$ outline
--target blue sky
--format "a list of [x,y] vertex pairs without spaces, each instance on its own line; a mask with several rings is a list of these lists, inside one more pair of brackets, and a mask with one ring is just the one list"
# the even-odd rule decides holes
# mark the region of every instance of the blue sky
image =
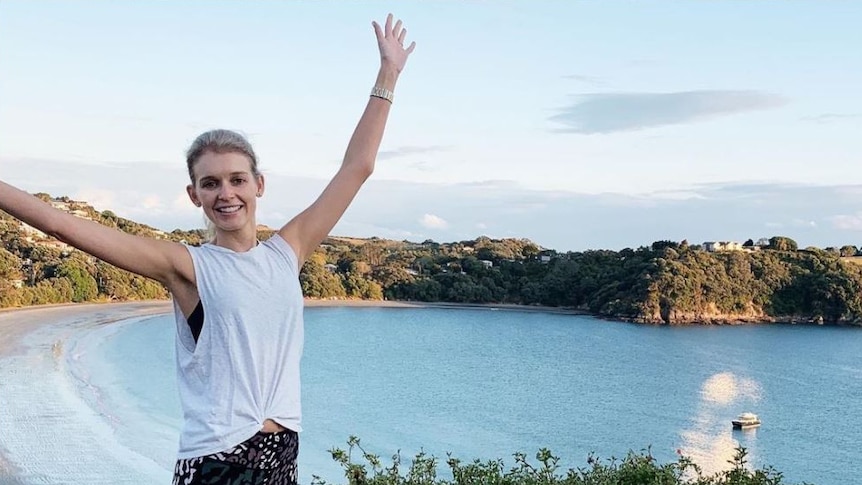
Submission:
[[405,20],[409,37],[419,44],[401,78],[375,173],[333,234],[444,241],[492,237],[527,237],[546,247],[564,250],[635,247],[660,239],[731,240],[788,235],[804,246],[862,245],[862,95],[862,42],[858,34],[862,4],[851,2],[623,2],[517,1],[495,2],[244,2],[2,1],[0,13],[0,178],[28,190],[68,195],[164,229],[200,227],[203,216],[184,198],[183,152],[198,132],[220,126],[245,132],[256,147],[269,184],[258,220],[276,227],[310,203],[336,169],[374,79],[379,61],[370,22],[391,11]]

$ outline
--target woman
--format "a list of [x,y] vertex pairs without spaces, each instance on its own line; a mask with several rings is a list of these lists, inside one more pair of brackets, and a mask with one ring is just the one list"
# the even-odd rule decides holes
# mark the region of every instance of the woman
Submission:
[[177,323],[176,352],[179,390],[184,419],[174,477],[174,484],[232,483],[296,484],[297,480],[298,433],[301,429],[299,364],[303,346],[303,301],[298,277],[304,261],[333,228],[373,169],[398,77],[415,46],[403,47],[406,30],[389,15],[383,27],[372,21],[381,57],[381,66],[367,105],[349,143],[340,169],[314,203],[283,226],[271,239],[260,243],[256,238],[255,201],[264,194],[265,184],[252,148],[242,136],[224,129],[201,134],[186,153],[191,182],[186,189],[192,202],[203,210],[214,229],[214,240],[199,247],[130,235],[59,211],[22,191],[0,181],[0,209],[29,224],[108,263],[163,283],[172,295]]

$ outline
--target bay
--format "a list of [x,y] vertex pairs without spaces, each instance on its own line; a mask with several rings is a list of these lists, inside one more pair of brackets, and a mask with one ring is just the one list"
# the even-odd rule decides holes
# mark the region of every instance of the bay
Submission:
[[[574,315],[483,309],[315,307],[306,309],[306,344],[302,367],[304,416],[300,450],[300,482],[309,483],[313,474],[343,484],[343,475],[326,450],[346,447],[347,436],[358,435],[364,448],[386,459],[399,450],[406,461],[421,449],[445,462],[447,452],[463,460],[502,458],[508,467],[516,451],[532,456],[542,447],[550,448],[564,467],[584,467],[591,452],[603,460],[648,448],[659,461],[675,460],[679,452],[689,455],[709,472],[723,468],[737,445],[747,447],[752,466],[774,465],[792,483],[806,481],[823,485],[851,484],[862,473],[857,448],[862,439],[862,418],[858,412],[862,385],[862,328],[772,325],[667,327],[630,324]],[[179,424],[173,362],[173,323],[167,315],[133,322],[101,337],[98,354],[89,361],[91,379],[128,433],[128,447],[169,466]],[[731,430],[730,420],[743,411],[757,412],[764,423],[759,429],[743,432]]]

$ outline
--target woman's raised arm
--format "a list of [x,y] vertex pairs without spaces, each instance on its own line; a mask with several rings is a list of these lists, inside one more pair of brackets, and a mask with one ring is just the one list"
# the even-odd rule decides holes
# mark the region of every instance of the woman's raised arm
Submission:
[[0,182],[0,208],[14,217],[72,246],[122,269],[159,281],[170,289],[175,288],[177,283],[184,280],[190,282],[194,282],[194,272],[191,258],[186,249],[178,243],[131,235],[89,220],[80,218],[55,208],[34,196],[1,181]]
[[279,233],[297,251],[300,266],[328,234],[342,216],[366,180],[372,173],[390,109],[397,80],[415,46],[415,41],[405,48],[404,43],[407,32],[400,19],[393,24],[393,16],[389,14],[383,27],[373,21],[374,31],[377,39],[381,63],[377,78],[367,105],[348,144],[341,167],[317,199],[306,209],[280,229]]

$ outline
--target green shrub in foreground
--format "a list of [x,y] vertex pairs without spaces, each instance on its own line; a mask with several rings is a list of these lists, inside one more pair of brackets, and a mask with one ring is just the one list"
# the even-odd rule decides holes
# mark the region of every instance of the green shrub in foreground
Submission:
[[[483,462],[478,459],[466,464],[449,455],[447,461],[452,476],[451,480],[437,477],[438,459],[423,452],[418,453],[408,467],[402,464],[400,452],[392,456],[392,465],[384,466],[378,456],[367,452],[363,449],[358,438],[350,436],[347,451],[335,447],[330,451],[334,460],[343,467],[348,485],[774,485],[785,484],[781,473],[769,467],[757,470],[747,469],[746,448],[738,447],[728,469],[711,475],[705,475],[698,465],[685,456],[680,456],[676,462],[658,464],[648,450],[641,453],[630,452],[623,460],[602,460],[592,455],[588,457],[586,467],[561,472],[558,465],[559,459],[547,449],[541,449],[536,456],[537,464],[531,464],[524,453],[514,454],[515,466],[507,470],[501,459]],[[318,476],[313,476],[312,485],[330,485]],[[353,453],[359,453],[364,463],[354,462]]]

